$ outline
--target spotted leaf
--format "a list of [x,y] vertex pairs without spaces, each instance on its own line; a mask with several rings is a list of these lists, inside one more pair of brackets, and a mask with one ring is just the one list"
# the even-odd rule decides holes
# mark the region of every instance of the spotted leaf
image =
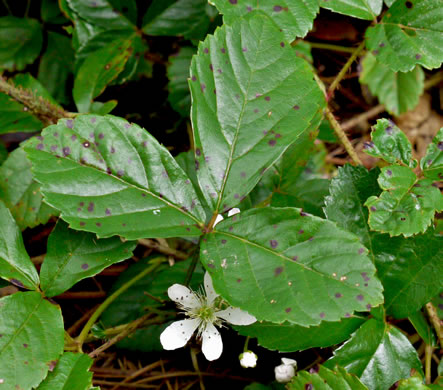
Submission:
[[320,2],[322,7],[338,13],[362,19],[371,20],[375,20],[380,13],[382,9],[383,4],[383,0],[321,0]]
[[200,186],[214,212],[225,211],[237,205],[255,186],[266,169],[308,128],[318,112],[324,107],[324,97],[313,77],[311,68],[303,59],[299,58],[272,21],[264,15],[254,15],[236,20],[232,25],[224,25],[199,45],[198,53],[192,60],[190,85],[193,102],[191,117],[193,123],[197,172]]
[[407,338],[402,332],[393,326],[375,319],[370,319],[358,329],[351,338],[341,347],[334,352],[334,356],[325,363],[325,366],[331,368],[337,365],[341,366],[350,373],[357,375],[360,379],[370,390],[389,389],[397,380],[409,377],[412,369],[422,372],[421,364],[416,351]]
[[9,281],[19,287],[35,290],[38,288],[39,280],[38,274],[25,249],[21,233],[13,217],[2,201],[0,201],[0,277]]
[[365,203],[369,210],[369,226],[374,230],[388,233],[392,236],[403,235],[407,237],[425,231],[432,222],[435,212],[443,210],[443,196],[438,188],[434,187],[430,179],[418,179],[414,172],[408,167],[394,165],[383,168],[378,180],[379,186],[384,190],[379,197],[375,196],[369,197]]
[[436,180],[443,180],[443,129],[442,127],[434,138],[432,142],[428,147],[425,155],[420,162],[421,168],[425,177]]
[[25,148],[32,163],[36,180],[41,183],[41,189],[47,203],[61,211],[61,216],[73,229],[94,232],[100,237],[119,235],[129,239],[152,237],[199,236],[205,215],[190,180],[165,148],[143,129],[120,118],[109,116],[80,115],[74,120],[62,120],[44,130],[41,138],[28,143]]
[[117,262],[125,260],[132,256],[132,252],[136,245],[134,242],[123,242],[117,237],[97,240],[95,234],[71,230],[64,221],[59,220],[55,228],[49,237],[47,247],[47,252],[40,271],[41,287],[46,296],[51,297],[59,294],[67,290],[77,282],[85,278],[93,276],[100,272],[105,268]]
[[383,302],[382,287],[375,275],[375,268],[367,256],[367,251],[361,244],[356,236],[338,228],[334,223],[309,215],[299,209],[291,208],[265,208],[250,210],[236,215],[217,224],[214,231],[204,237],[201,252],[201,260],[212,276],[216,291],[233,306],[247,311],[258,319],[278,323],[286,321],[304,326],[318,325],[322,321],[338,321],[340,318],[350,316],[353,311],[365,311]]
[[269,16],[283,32],[286,38],[291,41],[298,37],[304,37],[313,25],[313,21],[319,10],[318,0],[263,0],[259,1],[249,0],[212,0],[211,2],[217,7],[224,17],[224,23],[231,24],[238,18],[244,16],[253,11],[258,10]]
[[19,292],[0,299],[0,308],[2,313],[8,313],[0,315],[0,362],[0,379],[1,387],[5,389],[35,389],[47,375],[49,370],[53,370],[59,357],[63,353],[64,343],[64,329],[61,311],[58,306],[43,299],[41,294],[36,292]]
[[440,0],[397,0],[389,9],[378,24],[366,30],[366,46],[376,56],[377,60],[389,66],[392,70],[405,72],[410,71],[418,64],[428,69],[439,68],[443,60],[443,8]]

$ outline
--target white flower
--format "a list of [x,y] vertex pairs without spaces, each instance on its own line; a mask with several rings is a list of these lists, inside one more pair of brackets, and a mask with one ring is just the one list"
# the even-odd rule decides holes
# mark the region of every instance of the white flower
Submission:
[[282,383],[286,383],[290,381],[295,374],[295,369],[297,365],[297,363],[295,360],[286,358],[281,358],[282,364],[280,365],[275,367],[275,377],[278,382]]
[[223,347],[220,334],[214,325],[220,326],[225,321],[235,325],[249,325],[255,322],[257,318],[238,308],[229,307],[223,310],[216,306],[216,300],[219,296],[214,289],[210,275],[206,272],[204,278],[204,285],[205,293],[195,293],[185,286],[178,284],[172,285],[168,290],[168,294],[171,300],[175,301],[180,308],[184,310],[189,319],[174,322],[165,329],[160,336],[160,340],[164,349],[169,350],[173,350],[185,346],[197,328],[198,330],[198,335],[202,340],[202,349],[203,353],[208,360],[215,360],[221,355]]
[[[228,213],[228,217],[230,217],[236,214],[240,213],[240,209],[238,208],[232,208]],[[215,225],[220,222],[224,219],[222,215],[220,214],[218,214],[214,223],[213,226],[217,226]]]
[[248,350],[248,351],[243,352],[239,357],[241,366],[245,368],[252,368],[256,367],[257,357],[257,355],[253,352]]

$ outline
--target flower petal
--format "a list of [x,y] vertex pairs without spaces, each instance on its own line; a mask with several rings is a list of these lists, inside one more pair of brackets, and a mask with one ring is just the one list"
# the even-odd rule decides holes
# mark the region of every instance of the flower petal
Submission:
[[200,323],[200,319],[187,319],[183,320],[174,322],[165,329],[160,336],[160,340],[162,345],[165,350],[172,350],[183,347],[189,340],[192,336],[194,332],[198,327]]
[[207,304],[210,306],[218,296],[213,287],[212,279],[209,273],[207,271],[204,276],[204,286],[207,298]]
[[234,325],[249,325],[257,321],[255,317],[244,311],[238,308],[228,307],[227,309],[216,312],[215,315],[219,318],[223,319],[228,322]]
[[214,222],[213,227],[214,227],[220,222],[224,219],[222,215],[220,214],[218,214],[215,221]]
[[175,284],[168,288],[168,295],[170,298],[172,300],[186,308],[196,308],[201,306],[201,303],[194,292],[185,286],[179,284]]
[[202,347],[202,351],[205,356],[207,360],[211,361],[219,358],[222,352],[223,348],[222,340],[221,336],[219,332],[212,323],[208,323],[205,330],[202,333],[202,341],[203,339]]
[[240,213],[240,209],[238,208],[232,208],[232,209],[228,211],[228,217],[230,217],[236,214]]

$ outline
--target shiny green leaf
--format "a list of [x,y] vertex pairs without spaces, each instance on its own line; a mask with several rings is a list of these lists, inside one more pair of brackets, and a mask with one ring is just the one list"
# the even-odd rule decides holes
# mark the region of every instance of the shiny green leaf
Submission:
[[0,92],[0,134],[16,132],[35,132],[40,130],[43,126],[42,122],[35,117],[24,108],[24,106],[14,100],[7,95]]
[[9,154],[8,158],[0,168],[0,197],[10,210],[20,229],[23,230],[28,227],[34,227],[40,224],[44,224],[48,221],[50,217],[57,214],[55,210],[43,202],[43,198],[40,191],[40,186],[34,179],[31,170],[31,164],[22,148],[18,148]]
[[89,390],[92,385],[92,374],[89,370],[93,362],[91,358],[88,355],[79,353],[65,352],[58,361],[53,371],[49,373],[45,380],[41,383],[37,390]]
[[415,174],[410,168],[397,165],[394,165],[383,168],[378,180],[379,186],[384,190],[379,197],[375,196],[368,198],[365,204],[369,209],[369,225],[372,230],[389,233],[392,237],[402,234],[406,237],[426,231],[432,222],[435,212],[443,210],[443,196],[438,188],[434,187],[431,179],[424,179],[418,180]]
[[424,73],[421,67],[417,66],[412,70],[408,72],[394,72],[387,66],[377,61],[376,57],[370,53],[368,53],[362,63],[363,70],[360,76],[360,82],[368,85],[371,93],[377,97],[381,103],[385,105],[388,111],[396,115],[401,114],[415,108],[424,89]]
[[[38,274],[25,249],[21,233],[16,223],[8,209],[4,205],[0,200],[0,277],[7,280],[20,287],[34,290],[38,288],[39,280]],[[0,352],[1,350],[1,340],[0,341]]]
[[33,63],[40,53],[43,39],[41,27],[37,20],[28,18],[18,18],[11,16],[0,17],[0,69],[6,69],[11,71],[18,70],[22,70],[29,64]]
[[436,338],[432,329],[425,316],[421,310],[416,311],[416,312],[409,315],[408,319],[414,327],[417,332],[425,343],[434,347],[437,345]]
[[105,268],[113,264],[130,258],[136,245],[134,242],[123,242],[117,237],[97,240],[95,234],[71,230],[64,221],[59,220],[56,226],[49,237],[47,247],[47,252],[40,271],[41,287],[46,296],[51,297],[60,294],[68,289],[80,280],[96,275]]
[[443,180],[443,128],[441,128],[433,139],[432,143],[427,147],[426,155],[422,158],[420,162],[420,166],[423,171],[424,176],[431,179],[438,180]]
[[336,321],[343,317],[348,316],[354,311],[365,311],[380,304],[383,300],[381,284],[375,276],[375,268],[367,256],[367,251],[360,243],[357,237],[337,227],[334,223],[309,215],[294,208],[269,208],[249,210],[236,215],[217,224],[215,230],[205,236],[201,248],[201,260],[211,274],[216,291],[233,306],[247,311],[258,319],[278,323],[286,321],[304,326],[316,325],[323,321]]
[[288,352],[299,351],[311,348],[318,347],[324,348],[338,344],[344,341],[365,322],[364,318],[352,316],[349,318],[344,318],[340,321],[336,322],[330,322],[324,321],[320,325],[312,327],[304,327],[288,323],[277,324],[266,322],[260,323],[258,322],[248,326],[239,326],[235,328],[240,334],[251,337],[257,338],[258,344],[265,348],[282,352]]
[[[58,0],[42,0],[41,5],[41,17],[44,22],[54,24],[63,24],[69,21],[63,15],[58,3]],[[50,33],[52,32],[47,32]]]
[[385,288],[385,306],[388,313],[398,318],[406,318],[414,313],[441,291],[441,276],[443,272],[443,252],[442,239],[434,235],[433,228],[423,235],[419,235],[406,239],[399,237],[390,238],[386,235],[376,235],[373,239],[373,247],[378,275]]
[[379,15],[382,9],[383,4],[383,0],[329,0],[325,1],[320,1],[322,7],[338,13],[362,19],[371,20],[375,20],[377,15]]
[[304,37],[313,26],[313,22],[319,10],[319,4],[318,0],[284,0],[280,1],[268,0],[255,1],[247,0],[211,0],[214,4],[224,16],[224,23],[231,24],[237,19],[246,15],[254,10],[258,10],[269,16],[284,33],[286,39],[292,41],[297,37]]
[[41,59],[38,71],[38,80],[45,86],[49,93],[53,96],[55,100],[66,105],[70,102],[70,91],[67,87],[68,76],[72,73],[73,69],[74,53],[71,44],[71,40],[65,36],[54,32],[48,31],[48,41],[46,50]]
[[401,71],[406,72],[410,71],[418,64],[428,69],[439,68],[443,60],[443,8],[440,0],[413,0],[403,1],[399,0],[392,5],[379,23],[366,29],[366,46],[376,56],[377,60],[387,65],[394,71]]
[[351,338],[341,347],[334,352],[334,356],[325,363],[326,367],[332,368],[336,365],[342,366],[350,373],[357,375],[366,386],[371,390],[389,389],[394,383],[400,379],[409,377],[412,368],[422,373],[420,360],[415,349],[410,343],[405,335],[396,328],[381,321],[374,319],[370,319],[358,329]]
[[317,370],[309,371],[299,371],[289,385],[287,386],[288,390],[305,390],[309,389],[322,390],[367,390],[367,388],[355,375],[349,374],[346,370],[341,367],[337,367],[329,369],[323,366],[319,366]]
[[41,183],[46,202],[62,212],[61,217],[77,230],[84,230],[96,233],[100,237],[109,237],[117,234],[129,239],[153,237],[197,236],[201,234],[200,227],[205,219],[205,214],[189,179],[166,149],[143,129],[120,118],[110,116],[80,115],[73,119],[59,121],[57,125],[50,126],[42,133],[43,139],[30,141],[25,148],[32,163],[36,179]]
[[64,331],[62,314],[58,306],[43,299],[38,292],[19,292],[0,299],[0,306],[2,313],[0,317],[0,362],[1,360],[0,371],[1,387],[6,390],[27,389],[35,388],[46,377],[49,370],[54,368],[58,358],[63,353],[64,343]]
[[167,69],[167,75],[169,80],[168,87],[169,94],[168,96],[168,100],[174,110],[184,117],[189,117],[190,114],[191,100],[188,82],[192,55],[193,56],[196,52],[195,48],[190,47],[182,47],[179,52],[169,57],[169,65]]
[[88,112],[91,107],[92,101],[103,92],[107,85],[110,83],[123,71],[132,51],[132,41],[135,36],[135,34],[125,39],[118,39],[87,57],[79,69],[74,82],[73,96],[79,112]]
[[[396,387],[397,385],[396,390],[429,390],[432,388],[425,385],[424,382],[423,378],[420,374],[416,372],[414,375],[407,379],[403,379],[397,382]],[[441,388],[439,385],[435,385],[440,389]]]
[[265,170],[272,165],[288,146],[294,142],[310,125],[324,106],[324,97],[313,77],[310,66],[303,59],[299,58],[272,21],[263,14],[236,20],[231,26],[224,25],[200,44],[198,54],[192,59],[190,84],[193,103],[191,114],[193,125],[198,178],[208,203],[215,212],[227,210],[235,206],[255,187]]
[[412,156],[412,147],[408,139],[401,129],[400,129],[392,122],[386,119],[379,119],[372,129],[371,136],[372,141],[365,143],[364,148],[366,153],[372,156],[380,158],[392,164],[397,163],[402,163],[408,166],[415,167],[416,165],[416,160],[411,160]]

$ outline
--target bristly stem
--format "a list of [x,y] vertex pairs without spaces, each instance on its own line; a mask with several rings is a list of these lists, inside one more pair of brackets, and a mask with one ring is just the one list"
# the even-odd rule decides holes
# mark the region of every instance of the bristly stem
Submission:
[[114,301],[123,293],[127,290],[138,281],[147,275],[152,272],[157,268],[163,263],[167,261],[166,257],[161,256],[153,259],[150,261],[150,265],[146,269],[124,284],[117,290],[106,299],[97,309],[93,314],[85,325],[78,337],[76,338],[76,342],[78,346],[78,351],[82,353],[82,346],[84,342],[87,337],[90,330],[95,323],[104,311],[108,308],[110,304]]
[[350,57],[337,76],[333,82],[330,86],[328,90],[327,97],[328,102],[333,95],[335,90],[344,77],[351,66],[356,59],[363,50],[365,46],[365,41],[364,41],[355,49],[354,49],[353,53]]
[[34,94],[31,90],[15,86],[12,81],[0,76],[0,91],[6,94],[16,101],[24,105],[24,110],[28,111],[42,121],[46,125],[55,124],[59,119],[66,118],[71,118],[75,117],[75,114],[66,111],[59,106],[54,104],[43,98]]
[[187,272],[184,284],[185,286],[189,286],[190,283],[194,272],[196,267],[199,260],[200,247],[202,239],[202,237],[200,237],[196,248],[193,254],[192,255],[191,263],[187,271]]
[[327,106],[326,111],[326,115],[335,133],[343,145],[345,149],[349,155],[356,164],[363,165],[362,162],[348,138],[333,114]]
[[433,304],[430,302],[425,305],[425,306],[430,320],[436,332],[440,345],[441,348],[443,348],[443,333],[441,324],[440,319],[437,313],[437,311]]

